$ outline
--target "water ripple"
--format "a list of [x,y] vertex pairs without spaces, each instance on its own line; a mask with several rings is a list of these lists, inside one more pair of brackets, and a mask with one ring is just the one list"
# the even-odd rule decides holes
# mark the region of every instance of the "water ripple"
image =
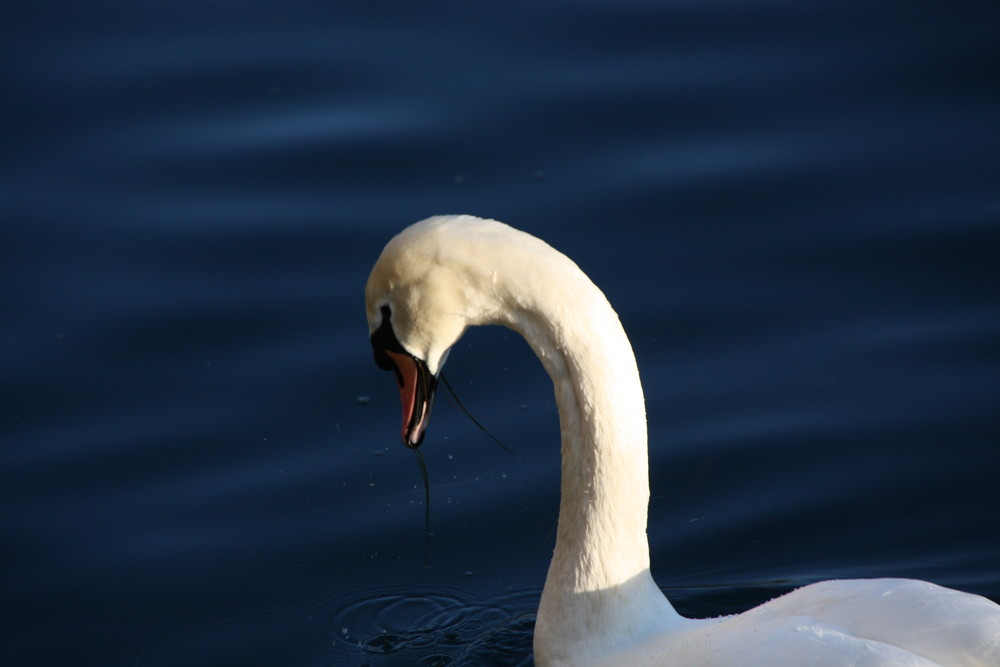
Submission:
[[383,665],[458,665],[465,664],[530,665],[531,642],[534,620],[533,610],[539,591],[525,590],[490,598],[470,597],[470,592],[439,586],[388,590],[380,587],[352,591],[328,600],[312,619],[314,635],[325,646],[332,647],[338,658]]

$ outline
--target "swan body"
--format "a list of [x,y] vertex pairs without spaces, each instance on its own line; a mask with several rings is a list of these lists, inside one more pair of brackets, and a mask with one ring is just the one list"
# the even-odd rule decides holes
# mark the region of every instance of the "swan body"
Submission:
[[644,400],[633,352],[618,317],[602,293],[571,260],[537,238],[496,221],[466,216],[437,216],[410,226],[387,243],[366,284],[366,312],[377,364],[396,373],[403,406],[403,442],[410,447],[420,446],[427,424],[438,376],[451,348],[469,325],[503,325],[525,337],[553,381],[561,432],[561,499],[555,548],[536,617],[534,655],[537,665],[670,665],[725,666],[744,665],[917,666],[1000,665],[1000,606],[985,598],[910,579],[830,580],[806,586],[738,615],[713,619],[690,619],[679,616],[650,575],[646,531],[649,490]]

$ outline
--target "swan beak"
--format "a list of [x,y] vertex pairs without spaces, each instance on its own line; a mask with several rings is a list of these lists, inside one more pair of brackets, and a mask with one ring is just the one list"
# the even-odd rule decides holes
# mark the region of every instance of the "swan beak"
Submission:
[[428,424],[437,384],[437,377],[431,373],[425,362],[407,353],[383,350],[384,354],[392,361],[399,387],[402,407],[402,441],[408,448],[417,448],[421,444]]

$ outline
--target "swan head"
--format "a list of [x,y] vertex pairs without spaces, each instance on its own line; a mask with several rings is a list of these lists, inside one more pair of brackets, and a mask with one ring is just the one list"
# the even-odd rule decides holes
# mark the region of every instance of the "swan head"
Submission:
[[430,411],[437,386],[438,374],[433,372],[425,360],[409,352],[400,342],[392,322],[393,307],[388,303],[382,303],[379,308],[379,323],[370,336],[376,365],[384,371],[394,371],[400,392],[402,408],[402,440],[408,447],[415,448],[421,444],[429,419]]
[[409,448],[419,447],[425,433],[439,375],[451,348],[469,325],[487,323],[495,309],[495,300],[490,293],[491,262],[495,261],[497,250],[489,238],[515,231],[501,223],[468,216],[439,216],[415,223],[390,240],[373,267],[365,288],[367,320],[376,364],[384,370],[394,371],[400,391],[402,406],[402,440]]

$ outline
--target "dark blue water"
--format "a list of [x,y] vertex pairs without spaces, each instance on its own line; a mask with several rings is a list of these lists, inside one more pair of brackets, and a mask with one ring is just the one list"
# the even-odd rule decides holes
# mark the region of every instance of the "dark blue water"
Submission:
[[465,404],[518,455],[497,448],[442,395],[424,449],[433,488],[432,537],[425,543],[423,490],[414,457],[399,444],[395,384],[372,364],[361,296],[368,270],[386,240],[405,225],[434,213],[464,212],[497,218],[537,234],[574,258],[605,289],[632,338],[647,391],[653,491],[649,528],[656,579],[683,613],[700,616],[739,611],[799,584],[830,577],[899,575],[924,578],[1000,600],[1000,85],[1000,10],[993,2],[927,3],[667,2],[14,3],[3,11],[0,183],[0,269],[3,275],[0,394],[0,498],[2,513],[2,665],[530,665],[531,625],[552,545],[558,494],[557,419],[547,379],[523,342],[503,330],[471,331],[450,357],[449,376]]

